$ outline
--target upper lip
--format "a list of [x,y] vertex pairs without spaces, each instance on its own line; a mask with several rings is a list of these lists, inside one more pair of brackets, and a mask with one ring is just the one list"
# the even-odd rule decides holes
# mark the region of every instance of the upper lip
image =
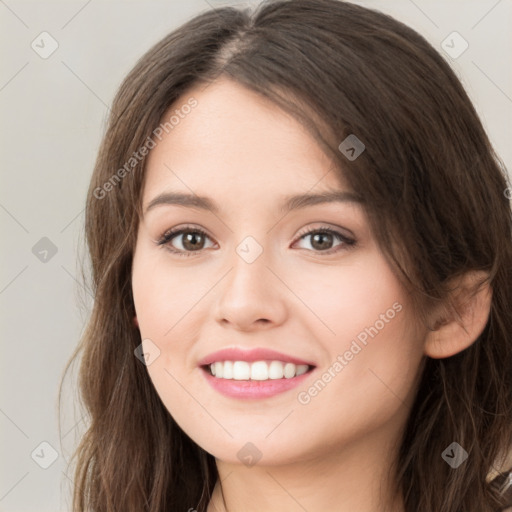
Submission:
[[303,365],[316,366],[312,363],[301,359],[297,357],[281,353],[270,349],[262,348],[244,349],[236,347],[234,348],[226,348],[212,353],[201,359],[198,363],[199,366],[204,366],[216,362],[229,360],[232,361],[244,361],[251,362],[265,360],[276,360],[293,363],[297,365]]

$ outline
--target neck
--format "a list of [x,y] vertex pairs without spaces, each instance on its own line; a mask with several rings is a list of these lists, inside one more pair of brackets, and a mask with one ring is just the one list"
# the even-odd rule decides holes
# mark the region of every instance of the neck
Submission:
[[257,465],[250,467],[217,460],[219,476],[207,512],[237,512],[241,510],[245,512],[274,512],[286,510],[292,512],[316,511],[335,512],[404,512],[403,500],[392,492],[394,481],[390,463],[396,458],[397,444],[393,442],[381,431],[368,435],[338,452],[318,455],[314,458],[304,458],[285,465]]

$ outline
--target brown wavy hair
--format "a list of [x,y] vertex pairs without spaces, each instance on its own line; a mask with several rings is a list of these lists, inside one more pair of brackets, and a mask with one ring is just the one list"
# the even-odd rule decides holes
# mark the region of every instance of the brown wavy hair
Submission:
[[[152,134],[171,105],[197,83],[209,83],[223,75],[268,98],[302,123],[338,165],[337,171],[360,196],[377,243],[418,305],[418,321],[425,320],[430,310],[450,298],[449,280],[472,270],[485,271],[493,291],[491,311],[484,331],[468,349],[443,360],[425,357],[420,382],[401,445],[396,470],[396,482],[407,512],[487,512],[502,509],[508,502],[491,477],[503,474],[512,439],[512,224],[507,173],[491,145],[468,95],[448,64],[424,38],[409,27],[380,12],[336,0],[263,1],[256,9],[221,8],[201,13],[165,37],[141,57],[118,89],[95,165],[86,202],[85,230],[92,271],[90,285],[95,300],[80,343],[66,368],[80,355],[79,394],[90,421],[72,460],[76,460],[73,502],[73,512],[122,512],[205,511],[218,476],[214,457],[195,444],[177,425],[159,398],[144,367],[133,354],[142,339],[133,324],[134,308],[130,276],[144,184],[145,156],[105,193],[98,193]],[[366,143],[366,151],[355,161],[346,160],[337,146],[351,133]],[[471,455],[455,472],[440,455],[456,439]]]

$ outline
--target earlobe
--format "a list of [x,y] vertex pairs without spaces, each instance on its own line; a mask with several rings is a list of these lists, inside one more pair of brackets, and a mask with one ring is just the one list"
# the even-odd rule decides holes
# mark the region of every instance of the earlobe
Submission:
[[446,308],[445,312],[434,319],[434,325],[429,331],[425,339],[425,354],[432,358],[438,359],[450,357],[464,350],[473,344],[484,330],[489,317],[492,298],[492,289],[487,279],[489,275],[483,272],[471,271],[462,278],[457,280],[457,284],[451,296],[453,308]]

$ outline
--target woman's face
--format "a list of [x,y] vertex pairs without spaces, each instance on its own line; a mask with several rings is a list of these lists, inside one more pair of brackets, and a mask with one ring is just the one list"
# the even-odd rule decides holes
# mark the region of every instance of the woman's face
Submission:
[[[308,131],[266,99],[224,78],[207,87],[195,88],[172,106],[175,111],[193,97],[198,104],[183,116],[150,152],[143,198],[144,215],[139,228],[132,275],[133,293],[144,352],[149,354],[147,371],[165,407],[190,438],[218,459],[235,464],[283,464],[326,456],[368,439],[392,439],[404,424],[423,353],[424,336],[418,329],[404,291],[375,242],[362,209]],[[337,201],[290,200],[291,196],[326,194],[346,193]],[[157,244],[167,231],[184,229],[188,230]],[[170,194],[184,194],[187,204],[172,203]],[[212,359],[217,376],[213,376],[201,363]],[[215,356],[210,355],[226,348],[242,351]],[[280,354],[256,353],[255,349],[276,351]],[[148,207],[162,193],[170,196],[165,198]],[[201,206],[206,197],[209,209]]]

